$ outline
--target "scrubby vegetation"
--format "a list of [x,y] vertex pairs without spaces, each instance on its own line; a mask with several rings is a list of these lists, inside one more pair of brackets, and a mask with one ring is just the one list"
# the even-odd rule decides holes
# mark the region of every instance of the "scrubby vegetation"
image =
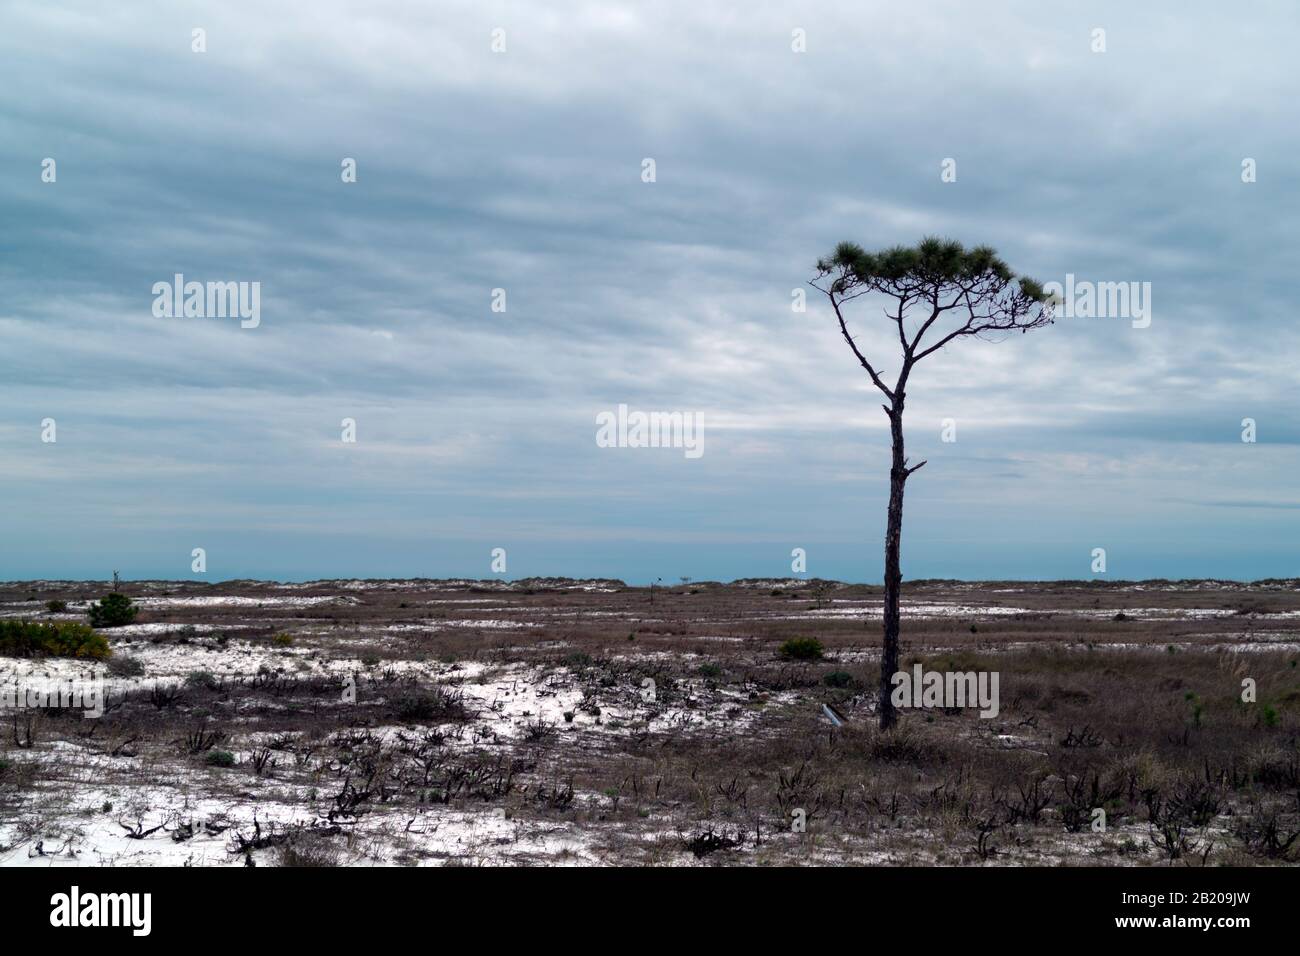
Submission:
[[818,660],[824,656],[824,649],[822,643],[814,637],[794,637],[781,644],[779,651],[781,657],[792,660]]
[[107,640],[85,625],[73,622],[46,622],[22,620],[0,620],[0,655],[19,657],[45,656],[101,659],[108,658],[111,652]]
[[143,676],[146,671],[143,661],[136,657],[122,654],[116,654],[109,660],[108,669],[111,675],[117,677],[136,677]]
[[[1235,586],[1136,595],[1112,588],[1019,585],[1012,595],[971,585],[932,587],[921,599],[950,613],[905,617],[903,667],[1001,674],[999,713],[985,720],[970,706],[903,710],[899,726],[886,733],[874,727],[879,643],[878,589],[842,588],[825,614],[799,582],[771,586],[657,589],[652,612],[645,590],[511,590],[503,583],[448,588],[394,582],[363,589],[323,583],[290,590],[249,583],[228,586],[243,603],[165,601],[166,596],[214,595],[209,586],[160,584],[149,614],[164,626],[121,642],[109,671],[150,680],[112,680],[103,717],[93,721],[42,712],[0,736],[0,825],[41,817],[45,832],[62,820],[76,850],[90,860],[105,786],[121,808],[135,789],[152,801],[142,819],[133,809],[121,821],[139,852],[208,864],[249,858],[260,865],[503,861],[728,864],[734,863],[1271,865],[1300,863],[1300,587],[1243,593]],[[68,663],[8,661],[30,673],[85,671]],[[30,608],[33,588],[0,589],[0,600]],[[274,635],[292,632],[292,652],[275,647]],[[1176,616],[1179,607],[1230,612]]]
[[138,611],[131,598],[120,592],[114,591],[104,596],[100,601],[90,604],[87,612],[92,627],[109,628],[127,625],[134,621]]

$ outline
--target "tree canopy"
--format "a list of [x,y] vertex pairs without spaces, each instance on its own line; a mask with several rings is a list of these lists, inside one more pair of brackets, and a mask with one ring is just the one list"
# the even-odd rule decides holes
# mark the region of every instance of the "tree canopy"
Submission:
[[[958,337],[1037,328],[1053,322],[1053,303],[1040,282],[1027,277],[1018,277],[990,246],[977,246],[967,250],[959,241],[928,236],[912,247],[894,246],[870,253],[854,242],[840,242],[831,256],[817,261],[818,274],[811,284],[828,296],[840,322],[842,332],[862,364],[885,395],[894,396],[850,338],[840,305],[872,291],[895,298],[898,308],[885,314],[897,324],[905,368],[936,351]],[[923,346],[922,340],[940,320],[957,319],[956,327],[943,323],[933,340]],[[921,325],[913,332],[904,324],[916,309]]]
[[[981,245],[968,250],[959,241],[927,236],[914,247],[897,245],[869,254],[858,244],[846,241],[838,244],[832,256],[818,261],[817,268],[822,275],[836,275],[834,292],[844,295],[856,289],[863,291],[873,289],[891,294],[896,290],[970,287],[975,282],[1008,285],[1017,277],[991,247]],[[1017,292],[1034,302],[1046,302],[1048,297],[1041,284],[1027,277],[1019,277]]]

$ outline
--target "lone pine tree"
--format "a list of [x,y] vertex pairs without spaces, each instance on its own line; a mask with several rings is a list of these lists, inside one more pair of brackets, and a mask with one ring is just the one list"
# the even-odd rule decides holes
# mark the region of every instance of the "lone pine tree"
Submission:
[[[882,405],[890,425],[892,457],[885,543],[883,642],[878,712],[881,729],[890,729],[898,720],[891,698],[891,676],[898,671],[899,644],[900,550],[904,490],[907,479],[927,462],[909,466],[904,451],[903,414],[909,377],[915,364],[961,337],[982,336],[1037,328],[1052,323],[1053,307],[1040,282],[1014,275],[992,248],[981,246],[968,250],[959,242],[929,237],[913,247],[894,247],[870,254],[852,242],[840,243],[831,256],[817,262],[817,276],[810,284],[828,296],[844,340],[887,402]],[[870,293],[886,299],[885,316],[896,326],[901,356],[898,374],[891,386],[858,347],[846,324],[844,305]]]

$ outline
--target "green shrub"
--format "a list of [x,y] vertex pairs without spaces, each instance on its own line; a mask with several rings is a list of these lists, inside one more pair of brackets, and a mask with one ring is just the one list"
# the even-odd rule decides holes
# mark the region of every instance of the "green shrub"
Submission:
[[73,622],[39,622],[23,620],[0,621],[0,655],[26,657],[39,655],[62,657],[76,657],[98,659],[108,658],[111,652],[106,639],[84,624]]
[[46,602],[45,607],[51,613],[61,613],[67,611],[67,604],[65,600],[53,599]]
[[293,645],[294,641],[293,636],[287,633],[280,633],[273,636],[272,640],[272,644],[277,647],[288,647]]
[[847,672],[841,671],[833,671],[826,674],[823,679],[824,684],[833,688],[848,688],[854,686],[856,682],[852,675]]
[[210,766],[224,768],[234,767],[236,761],[234,756],[231,752],[222,750],[212,750],[206,755],[205,762]]
[[808,637],[798,637],[787,640],[780,646],[779,653],[784,658],[792,660],[816,660],[822,658],[824,653],[823,645],[816,638]]
[[119,592],[111,592],[99,601],[91,604],[88,609],[88,614],[91,625],[95,627],[109,628],[127,625],[133,622],[138,612],[130,597]]
[[710,679],[716,679],[721,677],[723,673],[722,667],[715,663],[705,663],[700,666],[699,670],[699,674],[703,677]]

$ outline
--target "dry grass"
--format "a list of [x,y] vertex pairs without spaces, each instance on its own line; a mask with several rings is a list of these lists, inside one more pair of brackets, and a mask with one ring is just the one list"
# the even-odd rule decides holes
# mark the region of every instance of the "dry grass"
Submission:
[[[175,625],[172,633],[109,638],[146,673],[127,676],[99,721],[51,710],[15,732],[6,715],[0,758],[0,851],[25,853],[96,813],[82,804],[108,790],[141,798],[141,822],[165,821],[155,838],[193,846],[217,840],[224,861],[316,866],[351,862],[912,863],[967,864],[1289,863],[1300,859],[1300,618],[1296,586],[963,585],[939,582],[910,585],[905,602],[985,608],[904,619],[904,663],[932,670],[998,671],[1001,713],[984,720],[972,710],[909,711],[893,734],[872,729],[879,625],[830,613],[879,599],[874,588],[693,585],[677,589],[585,591],[542,586],[389,586],[351,590],[329,583],[289,591],[248,584],[134,587],[136,596],[341,597],[332,603],[151,607],[147,603],[136,623]],[[95,593],[80,587],[10,586],[0,601],[84,601]],[[780,647],[800,636],[819,640],[825,658],[793,661]],[[821,704],[835,705],[850,721],[836,730],[822,717]],[[236,755],[233,768],[208,765],[214,746]],[[256,819],[270,804],[286,812],[287,823]],[[1256,702],[1242,703],[1242,681],[1255,681]],[[235,822],[223,828],[215,803]]]

